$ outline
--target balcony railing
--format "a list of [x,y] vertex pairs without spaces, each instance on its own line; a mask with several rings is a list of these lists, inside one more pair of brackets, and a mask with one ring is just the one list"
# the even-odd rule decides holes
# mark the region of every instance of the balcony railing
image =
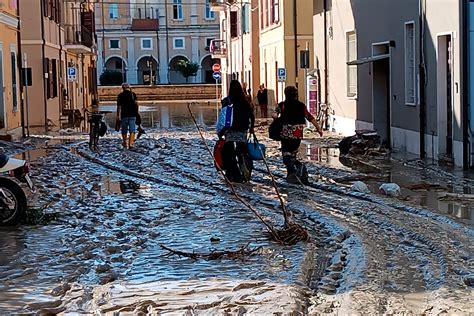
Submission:
[[227,57],[227,44],[225,40],[222,40],[218,39],[220,40],[212,40],[210,45],[209,50],[211,52],[212,58],[223,58]]
[[66,45],[82,45],[91,48],[94,46],[94,35],[92,31],[82,25],[67,25],[65,29],[66,33],[66,37],[65,39]]
[[211,11],[225,11],[228,6],[233,4],[236,3],[236,0],[210,0],[210,5]]

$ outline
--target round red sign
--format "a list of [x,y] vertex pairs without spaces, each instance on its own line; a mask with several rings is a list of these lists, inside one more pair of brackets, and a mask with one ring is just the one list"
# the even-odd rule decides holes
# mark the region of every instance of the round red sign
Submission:
[[216,72],[220,71],[221,67],[221,65],[216,63],[217,64],[213,64],[212,69],[215,73]]

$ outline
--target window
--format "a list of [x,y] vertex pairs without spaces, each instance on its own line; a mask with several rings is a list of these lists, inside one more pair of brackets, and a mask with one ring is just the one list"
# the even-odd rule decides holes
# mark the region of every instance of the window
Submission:
[[182,4],[182,0],[173,0],[173,19],[176,20],[182,20],[183,18]]
[[119,9],[118,4],[109,4],[109,18],[112,19],[118,19],[119,15]]
[[206,38],[206,50],[209,50],[211,46],[212,40],[215,38]]
[[410,22],[405,24],[405,103],[408,105],[415,105],[416,93],[416,89],[415,52],[415,27],[414,22]]
[[[347,97],[356,97],[357,93],[357,65],[347,65]],[[354,31],[346,33],[347,46],[346,53],[347,58],[347,62],[351,61],[356,60],[357,56],[357,48],[356,33]]]
[[236,37],[238,36],[237,19],[237,12],[235,11],[231,11],[230,18],[231,33],[231,37]]
[[120,41],[116,39],[114,39],[109,41],[109,48],[112,49],[120,49]]
[[279,23],[280,17],[280,8],[279,4],[280,0],[270,0],[272,1],[271,12],[271,22],[272,24],[276,24]]
[[211,8],[210,4],[211,0],[206,0],[205,13],[205,15],[206,19],[210,20],[215,19],[215,15]]
[[242,34],[245,34],[250,33],[249,17],[250,13],[250,8],[249,4],[244,4],[242,7],[241,25],[242,29]]
[[51,84],[52,84],[51,88],[52,94],[52,98],[56,98],[58,95],[58,79],[57,62],[59,62],[55,59],[52,60],[51,71],[52,77]]
[[173,41],[173,48],[176,49],[184,49],[185,47],[185,39],[181,37],[179,38],[174,38]]
[[16,52],[11,52],[11,65],[12,85],[12,102],[13,112],[14,112],[18,111],[18,107],[17,82],[17,63]]
[[151,38],[145,38],[141,39],[141,49],[144,50],[152,50],[153,48],[153,43]]

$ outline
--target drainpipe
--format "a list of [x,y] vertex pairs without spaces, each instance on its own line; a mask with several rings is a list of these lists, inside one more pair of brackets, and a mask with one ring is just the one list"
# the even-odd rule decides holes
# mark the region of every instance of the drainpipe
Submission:
[[462,19],[461,24],[461,31],[462,37],[461,44],[462,48],[461,69],[461,96],[463,137],[463,169],[469,169],[469,153],[470,149],[469,138],[469,91],[468,86],[470,82],[468,75],[469,60],[468,51],[470,45],[469,40],[469,36],[470,30],[468,16],[469,5],[467,1],[462,1],[461,14]]
[[293,0],[293,13],[294,33],[294,51],[295,71],[295,86],[298,87],[298,42],[297,44],[298,38],[298,34],[297,15],[297,1]]
[[[21,98],[20,99],[21,122],[22,132],[22,137],[24,138],[26,137],[25,124],[25,101],[23,97],[24,88],[21,79],[27,74],[23,72],[23,57],[21,41],[21,35],[20,31],[21,31],[20,8],[20,1],[17,1],[17,7],[16,14],[18,18],[17,35],[17,66],[19,70],[20,76],[20,80],[16,80],[19,82],[19,90]],[[24,82],[28,82],[25,79]]]
[[325,91],[324,102],[327,106],[329,98],[328,85],[328,44],[327,23],[327,4],[326,0],[323,0],[324,21],[324,73],[324,87]]
[[[40,2],[41,14],[41,25],[42,47],[42,65],[43,73],[42,80],[43,78],[44,106],[44,122],[45,132],[47,135],[48,131],[48,125],[47,106],[47,90],[45,76],[46,71],[45,66],[45,48],[46,42],[45,38],[44,23],[45,16],[44,15],[45,10],[43,1]],[[49,70],[48,72],[48,77],[49,75]]]
[[169,50],[170,52],[169,45],[169,37],[168,18],[168,0],[165,0],[165,21],[166,41],[166,48],[167,66],[167,77],[168,85],[170,82],[170,61]]
[[464,130],[464,146],[466,146],[465,154],[466,156],[465,167],[471,167],[472,165],[474,152],[471,141],[474,131],[474,63],[473,44],[472,40],[474,39],[474,15],[470,14],[474,11],[474,3],[466,1],[463,1],[465,8],[463,19],[465,23],[463,30],[466,38],[463,38],[463,43],[467,43],[464,47],[465,51],[464,61],[467,63],[463,66],[463,74],[465,75],[463,83],[463,93],[465,93],[466,98],[462,108],[465,110],[465,115],[463,115],[463,123],[466,122],[466,127]]
[[419,5],[419,17],[420,31],[419,35],[420,49],[420,62],[419,66],[420,88],[420,109],[419,120],[420,130],[419,134],[420,150],[420,159],[424,159],[426,157],[425,148],[425,141],[426,119],[426,111],[425,88],[425,71],[424,44],[425,9],[423,3],[424,0],[420,0]]

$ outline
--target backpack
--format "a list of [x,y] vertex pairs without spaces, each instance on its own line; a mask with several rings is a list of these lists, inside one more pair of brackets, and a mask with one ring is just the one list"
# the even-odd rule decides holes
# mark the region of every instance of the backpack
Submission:
[[228,103],[226,106],[222,107],[217,124],[216,125],[216,129],[218,134],[225,129],[229,129],[232,127],[233,121],[233,104],[229,101],[226,102]]
[[280,115],[279,117],[275,118],[272,122],[269,127],[269,138],[276,141],[281,141],[281,135],[283,128],[283,123],[281,117],[282,112],[283,114],[284,106],[284,102],[281,106]]

